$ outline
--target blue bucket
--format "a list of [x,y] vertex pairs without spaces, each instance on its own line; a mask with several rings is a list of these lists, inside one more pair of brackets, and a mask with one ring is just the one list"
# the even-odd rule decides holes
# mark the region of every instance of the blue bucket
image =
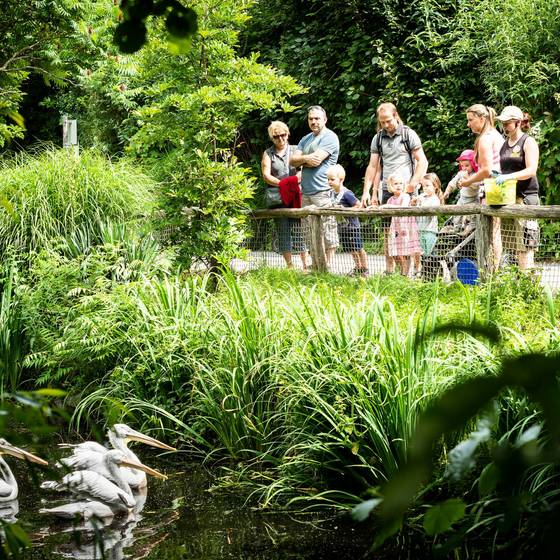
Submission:
[[457,277],[460,282],[467,285],[475,285],[478,283],[479,277],[478,269],[475,263],[471,260],[466,258],[460,260],[457,264],[456,270],[457,272]]

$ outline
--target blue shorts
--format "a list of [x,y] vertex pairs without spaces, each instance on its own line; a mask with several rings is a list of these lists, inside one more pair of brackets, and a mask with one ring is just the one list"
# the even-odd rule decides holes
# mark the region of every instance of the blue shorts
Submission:
[[306,251],[303,234],[303,227],[301,219],[283,217],[274,219],[277,230],[278,238],[278,252],[282,253],[289,252],[295,252],[300,253]]
[[362,240],[360,227],[350,227],[339,224],[338,228],[339,238],[344,252],[354,252],[363,249],[363,240]]

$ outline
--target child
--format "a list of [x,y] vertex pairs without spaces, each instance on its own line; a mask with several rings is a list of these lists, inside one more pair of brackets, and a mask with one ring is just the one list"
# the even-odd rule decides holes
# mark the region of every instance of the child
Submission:
[[[359,221],[357,217],[345,217],[342,222],[338,224],[338,231],[339,237],[343,250],[351,253],[354,261],[355,267],[350,275],[358,275],[364,277],[368,277],[368,266],[367,255],[364,249]],[[332,190],[333,203],[338,206],[350,208],[359,208],[361,204],[352,191],[344,187],[345,171],[341,165],[337,164],[327,168],[327,181]]]
[[[478,166],[475,159],[475,154],[474,150],[468,149],[463,151],[457,159],[459,166],[459,171],[451,180],[448,184],[443,196],[446,201],[453,191],[457,189],[457,184],[459,180],[475,173],[478,171]],[[466,204],[479,202],[478,198],[479,192],[479,185],[475,184],[467,187],[462,187],[460,190],[460,195],[457,204]]]
[[[420,207],[428,207],[439,206],[442,202],[441,183],[439,177],[434,173],[428,173],[421,179],[422,193],[416,200],[416,205]],[[427,256],[431,254],[437,239],[438,227],[438,221],[437,216],[422,216],[417,218],[422,254]],[[420,266],[417,266],[417,274],[418,274]]]
[[[459,180],[475,173],[479,170],[475,158],[475,154],[474,150],[468,149],[463,151],[457,159],[460,170],[451,180],[448,184],[443,196],[445,200],[449,198],[450,194],[457,188],[457,184]],[[442,230],[443,233],[457,233],[464,232],[464,234],[468,233],[472,231],[473,223],[467,216],[455,216],[452,221],[452,225],[445,226]],[[459,205],[470,204],[479,202],[479,196],[480,184],[475,184],[467,187],[460,187],[460,195],[456,203]]]
[[[420,247],[418,237],[418,230],[415,217],[392,217],[389,231],[388,248],[388,252],[389,256],[394,257],[396,262],[400,269],[402,275],[408,276],[410,265],[410,256],[414,257],[415,261],[420,258]],[[387,206],[410,206],[411,199],[409,194],[403,192],[404,185],[401,176],[397,174],[393,174],[388,179],[388,190],[394,194],[387,202]]]

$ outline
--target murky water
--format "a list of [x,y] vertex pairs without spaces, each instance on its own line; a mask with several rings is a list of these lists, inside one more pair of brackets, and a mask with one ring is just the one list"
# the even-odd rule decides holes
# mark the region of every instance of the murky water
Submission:
[[61,496],[38,489],[32,483],[26,466],[19,461],[8,459],[20,484],[18,519],[31,538],[33,546],[24,556],[32,560],[65,558],[84,559],[105,559],[210,560],[241,559],[248,560],[327,559],[348,560],[361,558],[368,549],[369,539],[363,526],[354,524],[348,517],[320,514],[263,512],[245,505],[243,499],[207,491],[212,484],[212,476],[197,464],[182,464],[178,462],[162,462],[151,458],[145,462],[169,475],[167,482],[150,478],[146,500],[140,512],[131,519],[117,518],[107,526],[99,529],[105,548],[103,556],[91,525],[74,526],[70,523],[38,514],[39,507],[50,507],[66,502]]

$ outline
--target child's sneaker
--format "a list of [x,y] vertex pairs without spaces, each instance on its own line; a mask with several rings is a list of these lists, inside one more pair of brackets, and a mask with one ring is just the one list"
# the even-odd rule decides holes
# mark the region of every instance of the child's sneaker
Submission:
[[366,268],[355,267],[348,275],[352,277],[367,277],[369,274],[369,270]]

